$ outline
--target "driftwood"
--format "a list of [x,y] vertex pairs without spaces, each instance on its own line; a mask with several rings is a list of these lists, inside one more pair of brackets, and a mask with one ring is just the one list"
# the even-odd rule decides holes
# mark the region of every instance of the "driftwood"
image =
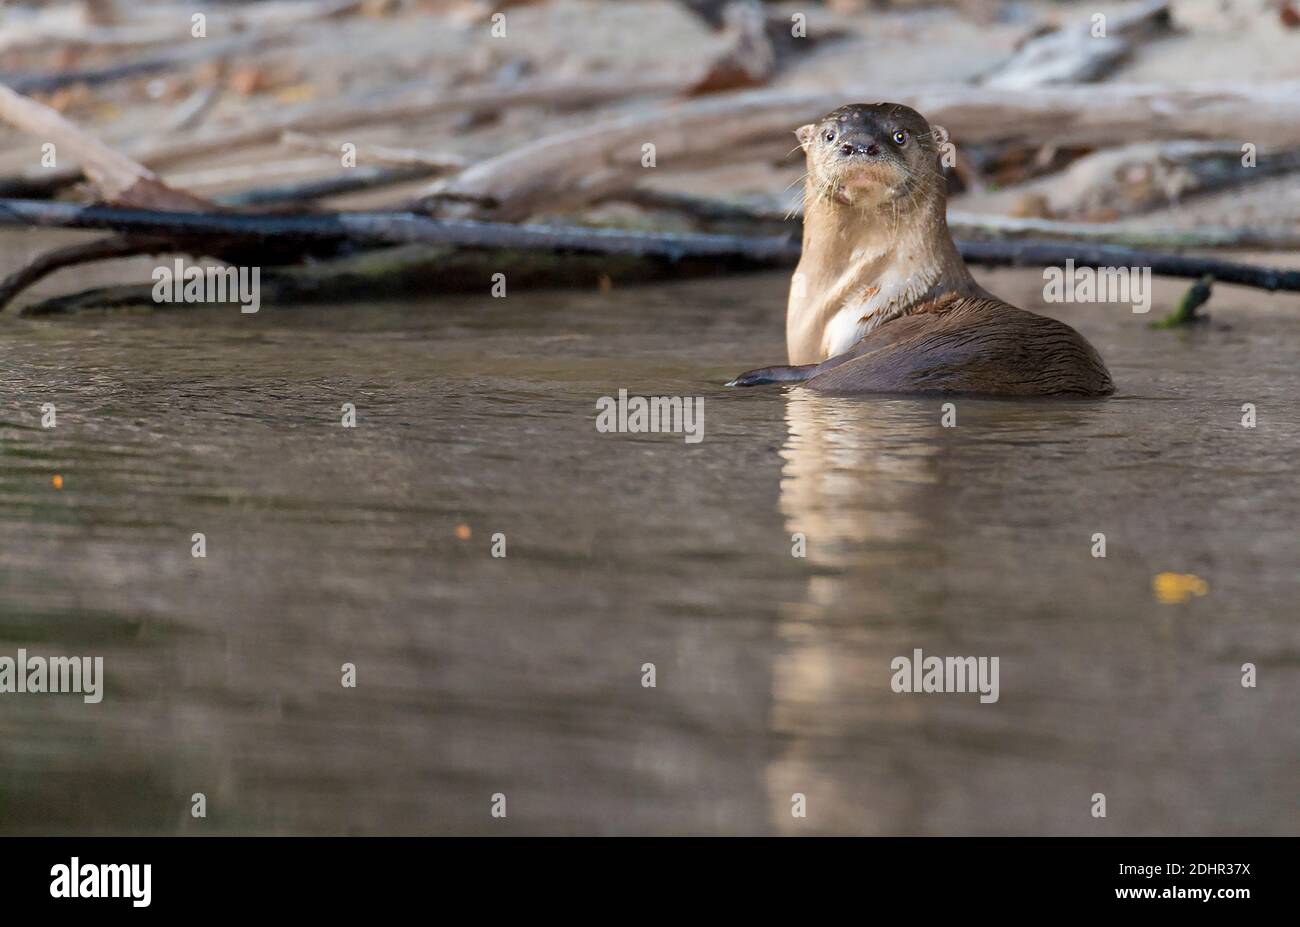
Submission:
[[1178,250],[1205,249],[1269,251],[1300,251],[1300,230],[1287,227],[1268,228],[1252,227],[1214,227],[1200,226],[1193,228],[1146,227],[1115,223],[1083,223],[975,214],[949,211],[948,224],[954,235],[974,240],[1056,239],[1099,244],[1107,244],[1146,249]]
[[1300,148],[1254,152],[1254,164],[1245,166],[1242,142],[1176,141],[1143,143],[1100,151],[1080,158],[1062,172],[1020,188],[1027,194],[1040,196],[1052,217],[1066,218],[1111,217],[1141,212],[1179,202],[1188,197],[1200,195],[1300,170]]
[[5,308],[17,295],[47,276],[61,269],[100,261],[155,253],[167,249],[163,242],[148,242],[117,235],[107,237],[45,252],[0,282],[0,312]]
[[332,101],[279,109],[272,115],[247,126],[198,133],[188,139],[150,143],[126,149],[140,162],[156,169],[215,151],[277,142],[286,131],[314,133],[348,130],[375,124],[397,124],[414,119],[478,111],[491,111],[524,106],[550,106],[580,108],[643,95],[666,95],[681,89],[681,82],[652,79],[640,81],[602,81],[594,78],[580,83],[547,81],[527,82],[508,88],[491,87],[449,92],[441,89],[423,89],[377,100],[340,102]]
[[[678,80],[603,81],[594,80],[581,82],[527,82],[508,88],[483,88],[454,92],[428,88],[385,95],[382,99],[363,101],[330,101],[280,108],[248,125],[199,131],[185,138],[152,139],[123,146],[123,152],[140,164],[156,171],[210,153],[277,143],[286,132],[312,133],[331,132],[476,111],[492,111],[525,106],[581,108],[638,96],[666,96],[679,91],[685,86]],[[45,172],[32,172],[0,180],[0,193],[31,195],[48,190],[50,195],[78,181],[82,175],[77,167]]]
[[[81,207],[72,204],[0,200],[0,224],[126,231],[134,240],[160,243],[146,253],[169,251],[214,254],[203,246],[209,242],[221,242],[220,254],[244,253],[249,264],[287,263],[313,249],[322,254],[353,248],[416,243],[473,250],[614,256],[660,263],[667,268],[688,258],[751,268],[788,266],[797,260],[801,246],[790,236],[753,237],[724,235],[645,233],[575,227],[501,224],[466,220],[438,220],[410,213],[339,213],[272,215],[167,212],[109,207]],[[968,263],[991,266],[1050,266],[1072,261],[1078,266],[1149,266],[1156,275],[1195,278],[1208,274],[1220,281],[1274,290],[1300,291],[1300,272],[1111,246],[1035,241],[987,242],[958,241],[959,249]],[[0,293],[10,300],[21,288],[12,279],[0,285]],[[18,283],[29,286],[35,279],[28,270]],[[45,273],[69,264],[47,265]]]
[[[266,108],[241,125],[142,139],[115,150],[34,101],[0,87],[0,117],[59,148],[60,168],[17,190],[52,192],[79,176],[78,162],[108,206],[0,200],[0,224],[109,230],[109,237],[51,251],[0,284],[0,302],[59,268],[135,254],[181,253],[273,269],[285,286],[323,285],[310,260],[335,265],[407,244],[438,255],[439,267],[509,260],[534,267],[537,281],[562,281],[575,265],[584,273],[625,262],[651,277],[673,274],[688,262],[720,268],[785,266],[797,259],[799,247],[785,218],[713,205],[709,222],[736,222],[745,234],[666,235],[550,225],[514,225],[480,220],[524,220],[536,215],[579,208],[612,196],[689,212],[688,203],[637,192],[650,170],[784,158],[795,147],[791,129],[851,99],[893,98],[911,104],[947,130],[961,152],[1017,147],[1130,144],[1137,139],[1248,139],[1262,149],[1300,147],[1300,82],[1196,87],[1109,87],[1104,95],[1082,87],[1048,87],[1029,94],[986,86],[836,89],[814,93],[759,91],[682,101],[683,92],[720,89],[680,77],[623,80],[592,74],[581,82],[530,81],[450,91],[415,80],[377,94],[368,89],[346,99]],[[245,184],[266,174],[263,165],[226,167],[164,182],[153,171],[217,151],[274,143],[337,154],[340,142],[360,127],[529,106],[570,109],[638,98],[659,98],[647,106],[604,117],[468,167],[457,157],[360,145],[359,166],[327,179],[240,191],[213,202],[188,191],[204,183]],[[1296,237],[1285,230],[1146,230],[1033,224],[1033,220],[966,219],[954,215],[954,228],[965,236],[959,246],[973,264],[1090,262],[1150,266],[1156,273],[1201,276],[1275,289],[1295,288],[1295,272],[1112,246],[1117,243],[1174,248],[1292,243]],[[420,195],[417,210],[347,213],[312,210],[251,214],[235,211],[275,204],[310,204],[321,197],[450,173]],[[733,53],[723,64],[751,68],[742,82],[760,83],[771,77],[776,35],[757,4],[743,5]],[[257,37],[277,15],[285,22],[357,10],[352,0],[324,0],[293,6],[270,4],[257,8]],[[196,93],[174,124],[191,125],[202,117],[216,96]],[[1167,23],[1167,11],[1135,17],[1135,24]],[[647,142],[656,148],[652,162],[645,161]],[[772,234],[751,234],[764,224]]]
[[194,128],[204,120],[221,98],[224,91],[223,86],[218,82],[206,87],[202,87],[196,90],[182,103],[176,107],[166,126],[167,132],[180,132]]
[[982,79],[983,86],[1023,90],[1054,84],[1097,81],[1111,73],[1130,56],[1140,41],[1172,33],[1168,0],[1155,0],[1130,11],[1106,18],[1104,35],[1095,35],[1091,18],[1071,11],[1068,15],[1077,19],[1072,24],[1050,32],[1033,36],[1023,43],[1012,56]]
[[801,222],[801,207],[792,201],[789,207],[779,197],[765,196],[736,201],[647,187],[633,187],[610,195],[607,200],[631,203],[646,209],[678,212],[704,222],[717,223],[739,222],[760,225],[782,225],[788,222]]
[[103,229],[155,238],[174,235],[241,242],[249,246],[274,242],[289,251],[294,242],[345,242],[359,247],[421,242],[462,247],[673,257],[737,256],[759,260],[788,261],[798,256],[800,246],[788,236],[757,238],[719,235],[634,232],[577,227],[491,223],[469,220],[439,220],[408,212],[341,212],[306,214],[239,214],[212,212],[188,212],[92,206],[40,201],[0,200],[0,225],[55,228]]
[[[428,168],[432,172],[445,173],[460,170],[468,166],[468,161],[464,157],[451,153],[433,153],[410,149],[402,149],[385,146],[365,144],[357,147],[356,160],[357,166],[372,164],[407,167],[416,166]],[[326,153],[339,158],[344,141],[327,139],[298,132],[288,131],[281,134],[280,142],[287,147]]]
[[[740,273],[772,266],[769,262],[753,262],[743,258],[642,256],[626,254],[556,254],[548,251],[470,250],[434,245],[408,245],[380,249],[298,266],[262,268],[259,294],[262,304],[286,309],[302,305],[353,300],[373,301],[455,293],[484,292],[497,272],[506,274],[513,289],[606,287],[665,279],[677,280]],[[45,315],[114,308],[161,308],[153,301],[151,283],[97,288],[58,296],[23,307],[21,315]],[[173,308],[191,308],[193,304],[181,304]]]
[[[947,219],[950,230],[958,239],[1007,241],[1030,238],[1128,246],[1133,248],[1166,250],[1213,249],[1269,251],[1300,250],[1300,230],[1288,227],[1217,227],[1199,226],[1192,228],[1150,227],[1113,222],[1103,223],[1068,222],[949,210]],[[799,205],[787,208],[775,197],[761,197],[751,201],[739,202],[647,188],[635,188],[610,199],[632,203],[647,209],[678,212],[709,225],[750,227],[770,231],[802,222]]]
[[254,183],[265,183],[272,179],[286,179],[296,176],[318,174],[329,165],[320,158],[305,157],[296,159],[266,160],[174,173],[169,176],[168,183],[176,188],[187,190],[200,190],[213,187],[242,187]]
[[1208,275],[1223,283],[1235,284],[1272,291],[1300,292],[1300,270],[1262,267],[1208,257],[1159,253],[1109,245],[1095,245],[1024,240],[1010,242],[988,241],[958,241],[959,251],[968,263],[987,266],[1041,267],[1061,265],[1070,260],[1077,267],[1150,267],[1153,275],[1194,279]]
[[[899,90],[860,88],[813,94],[765,91],[704,98],[597,121],[585,128],[549,136],[479,164],[424,191],[420,208],[451,216],[515,220],[543,210],[573,208],[634,185],[649,168],[642,167],[642,144],[653,142],[658,166],[686,167],[737,158],[737,148],[754,160],[784,156],[793,146],[792,129],[850,99],[890,96],[924,111],[933,123],[944,126],[958,145],[999,142],[1107,145],[1149,138],[1247,138],[1259,146],[1300,147],[1300,81],[1261,85],[1218,85],[1195,89],[1114,85],[1103,96],[1088,88],[1044,88],[1031,96],[985,88],[958,87]],[[681,83],[656,80],[617,84],[592,80],[581,84],[527,83],[505,90],[491,88],[452,93],[426,89],[382,101],[309,104],[289,109],[252,125],[197,133],[190,138],[129,145],[126,150],[137,162],[154,170],[217,151],[275,142],[287,131],[318,133],[451,113],[529,105],[593,105],[634,96],[663,96],[681,88]],[[62,175],[0,179],[0,190],[28,195],[76,181],[77,172],[64,169]]]
[[101,68],[65,71],[55,74],[18,74],[0,75],[0,82],[22,94],[48,93],[79,83],[97,85],[190,67],[201,62],[266,48],[274,43],[274,38],[258,35],[209,41],[196,49],[188,43],[177,48],[135,60]]
[[457,176],[433,184],[418,201],[418,207],[439,215],[516,220],[544,211],[576,208],[637,184],[651,168],[643,166],[643,145],[653,143],[657,168],[681,168],[735,158],[739,149],[746,159],[789,152],[794,143],[792,130],[850,99],[891,98],[912,106],[946,129],[957,145],[989,142],[1115,144],[1142,138],[1189,138],[1249,139],[1260,146],[1300,146],[1300,81],[1265,85],[1221,85],[1196,89],[1115,85],[1103,95],[1088,87],[1043,88],[1032,94],[965,86],[908,90],[876,88],[816,93],[757,91],[678,103],[600,121],[583,128],[554,134],[473,166]]
[[70,168],[40,169],[0,179],[0,197],[29,198],[49,198],[78,182],[84,176],[79,166]]
[[[190,38],[190,15],[178,16],[170,9],[145,11],[144,21],[128,26],[107,25],[91,21],[84,9],[70,6],[39,10],[33,14],[23,11],[7,13],[6,29],[0,33],[0,52],[9,48],[57,43],[124,48],[176,42]],[[283,33],[309,21],[354,13],[362,7],[364,0],[314,0],[310,2],[290,2],[279,0],[232,12],[218,11],[209,16],[209,27],[213,34],[259,31],[264,35],[274,32]]]
[[278,205],[311,203],[324,198],[382,188],[426,179],[442,171],[416,163],[404,166],[386,167],[375,166],[350,168],[338,175],[326,178],[251,189],[214,197],[215,202],[223,206],[234,208],[251,208]]
[[36,137],[53,143],[63,156],[81,160],[84,173],[107,201],[150,208],[201,209],[212,206],[207,201],[166,185],[152,172],[130,158],[116,151],[78,128],[51,109],[0,85],[0,119]]

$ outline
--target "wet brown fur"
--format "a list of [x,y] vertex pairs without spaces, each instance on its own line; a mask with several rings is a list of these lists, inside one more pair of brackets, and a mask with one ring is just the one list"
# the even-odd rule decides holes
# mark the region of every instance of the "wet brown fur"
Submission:
[[[807,158],[803,251],[787,313],[787,340],[791,366],[767,368],[738,376],[733,385],[792,381],[832,393],[929,392],[1021,396],[1103,396],[1115,390],[1109,374],[1094,348],[1069,325],[1010,306],[977,286],[958,253],[946,225],[946,183],[939,164],[939,146],[928,123],[915,110],[894,103],[844,106],[797,132]],[[906,133],[906,143],[890,144],[898,130]]]
[[1101,396],[1113,392],[1114,386],[1096,350],[1069,325],[1010,306],[995,298],[950,297],[922,306],[870,333],[854,346],[852,358],[806,380],[810,388],[841,394],[880,392],[917,393],[956,393],[1014,396]]

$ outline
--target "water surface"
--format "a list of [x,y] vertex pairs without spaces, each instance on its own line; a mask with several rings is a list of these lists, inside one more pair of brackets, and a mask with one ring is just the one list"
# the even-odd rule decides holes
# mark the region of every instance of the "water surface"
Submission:
[[[1107,359],[1120,393],[1100,402],[956,401],[957,427],[942,428],[939,399],[827,399],[800,389],[722,390],[729,374],[782,359],[783,276],[769,275],[641,288],[446,298],[395,305],[119,313],[5,323],[0,333],[0,653],[103,655],[108,680],[98,706],[71,696],[0,694],[0,832],[356,834],[510,833],[1287,834],[1297,830],[1298,538],[1298,301],[1222,289],[1210,306],[1217,324],[1189,333],[1151,331],[1124,307],[1050,309],[1082,330]],[[595,401],[618,392],[705,397],[705,439],[597,433]],[[1000,699],[892,692],[890,660],[913,652],[1000,657]],[[982,277],[994,291],[1035,308],[1042,278],[1010,272]],[[1152,590],[1162,572],[1199,576],[1205,594],[1167,605]],[[44,402],[56,405],[57,428],[39,427]],[[342,404],[355,404],[358,428],[341,428]],[[807,818],[791,817],[791,794],[807,796]],[[1257,406],[1258,428],[1241,427],[1243,403]],[[357,688],[340,685],[342,663],[356,664]],[[191,795],[202,792],[209,816],[191,818]],[[1240,685],[1245,662],[1257,665],[1258,687]],[[191,557],[193,533],[206,535],[207,558]],[[1107,795],[1107,818],[1090,816],[1096,792]],[[493,794],[506,795],[507,818],[491,817]],[[507,557],[491,557],[494,533],[505,534]],[[1094,534],[1106,534],[1107,557],[1093,558]],[[791,556],[794,534],[806,536],[806,558]],[[654,663],[657,686],[642,687],[643,664]]]

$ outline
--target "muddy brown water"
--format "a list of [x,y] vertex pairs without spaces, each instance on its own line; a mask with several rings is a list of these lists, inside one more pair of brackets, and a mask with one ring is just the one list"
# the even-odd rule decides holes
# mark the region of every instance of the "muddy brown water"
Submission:
[[[5,322],[0,335],[0,655],[102,655],[106,676],[101,704],[70,695],[0,693],[0,833],[434,834],[447,833],[1279,834],[1297,831],[1298,590],[1300,301],[1223,288],[1209,305],[1216,324],[1190,333],[1152,331],[1124,306],[1052,306],[1096,343],[1120,386],[1116,398],[1095,402],[956,401],[957,427],[942,428],[939,399],[819,397],[800,389],[723,390],[729,374],[781,359],[784,276],[766,275],[638,288],[446,298],[401,304],[126,313]],[[596,432],[596,400],[623,388],[635,394],[704,396],[704,439]],[[1000,698],[892,692],[890,661],[918,648],[928,655],[999,657]],[[993,291],[1041,310],[1037,274],[982,274]],[[1163,572],[1198,576],[1185,602],[1160,601],[1152,585]],[[355,404],[358,428],[341,428],[341,404]],[[1183,285],[1161,282],[1156,301],[1172,301]],[[206,535],[207,558],[191,557],[193,533]],[[1258,427],[1242,428],[1243,403],[1256,405]],[[341,686],[341,664],[356,665],[357,687]],[[206,795],[207,818],[190,816],[193,794]],[[1242,664],[1257,666],[1258,686],[1242,687]],[[57,427],[40,427],[45,402],[56,405]],[[793,794],[806,795],[807,818],[791,816]],[[1092,817],[1094,793],[1106,794],[1107,818]],[[1106,534],[1107,557],[1092,557],[1094,533]],[[506,535],[506,558],[490,556],[496,532]],[[792,557],[793,534],[806,536],[806,558]],[[506,795],[506,818],[491,816],[495,793]]]

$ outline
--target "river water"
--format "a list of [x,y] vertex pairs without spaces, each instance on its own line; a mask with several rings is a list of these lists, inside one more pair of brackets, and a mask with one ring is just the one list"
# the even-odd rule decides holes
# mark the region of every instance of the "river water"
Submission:
[[[940,399],[819,397],[801,389],[723,390],[730,374],[783,359],[784,276],[764,275],[639,288],[444,298],[403,304],[91,314],[64,319],[4,321],[0,339],[0,655],[102,655],[106,680],[98,705],[71,695],[0,693],[0,833],[209,834],[812,834],[1271,834],[1296,832],[1300,636],[1297,632],[1300,302],[1223,288],[1209,305],[1215,323],[1192,332],[1154,331],[1124,306],[1051,307],[1097,345],[1120,387],[1114,399],[1092,402],[955,401],[956,427],[943,427]],[[704,439],[596,431],[596,400],[618,393],[704,397]],[[891,661],[919,649],[926,655],[998,657],[1000,696],[893,692]],[[981,276],[994,292],[1041,310],[1041,276],[1004,271]],[[1183,285],[1160,283],[1156,296],[1167,305]],[[42,404],[55,405],[56,427],[42,428]],[[355,406],[357,428],[342,428],[343,404]],[[1257,427],[1242,427],[1244,403],[1256,406]]]

